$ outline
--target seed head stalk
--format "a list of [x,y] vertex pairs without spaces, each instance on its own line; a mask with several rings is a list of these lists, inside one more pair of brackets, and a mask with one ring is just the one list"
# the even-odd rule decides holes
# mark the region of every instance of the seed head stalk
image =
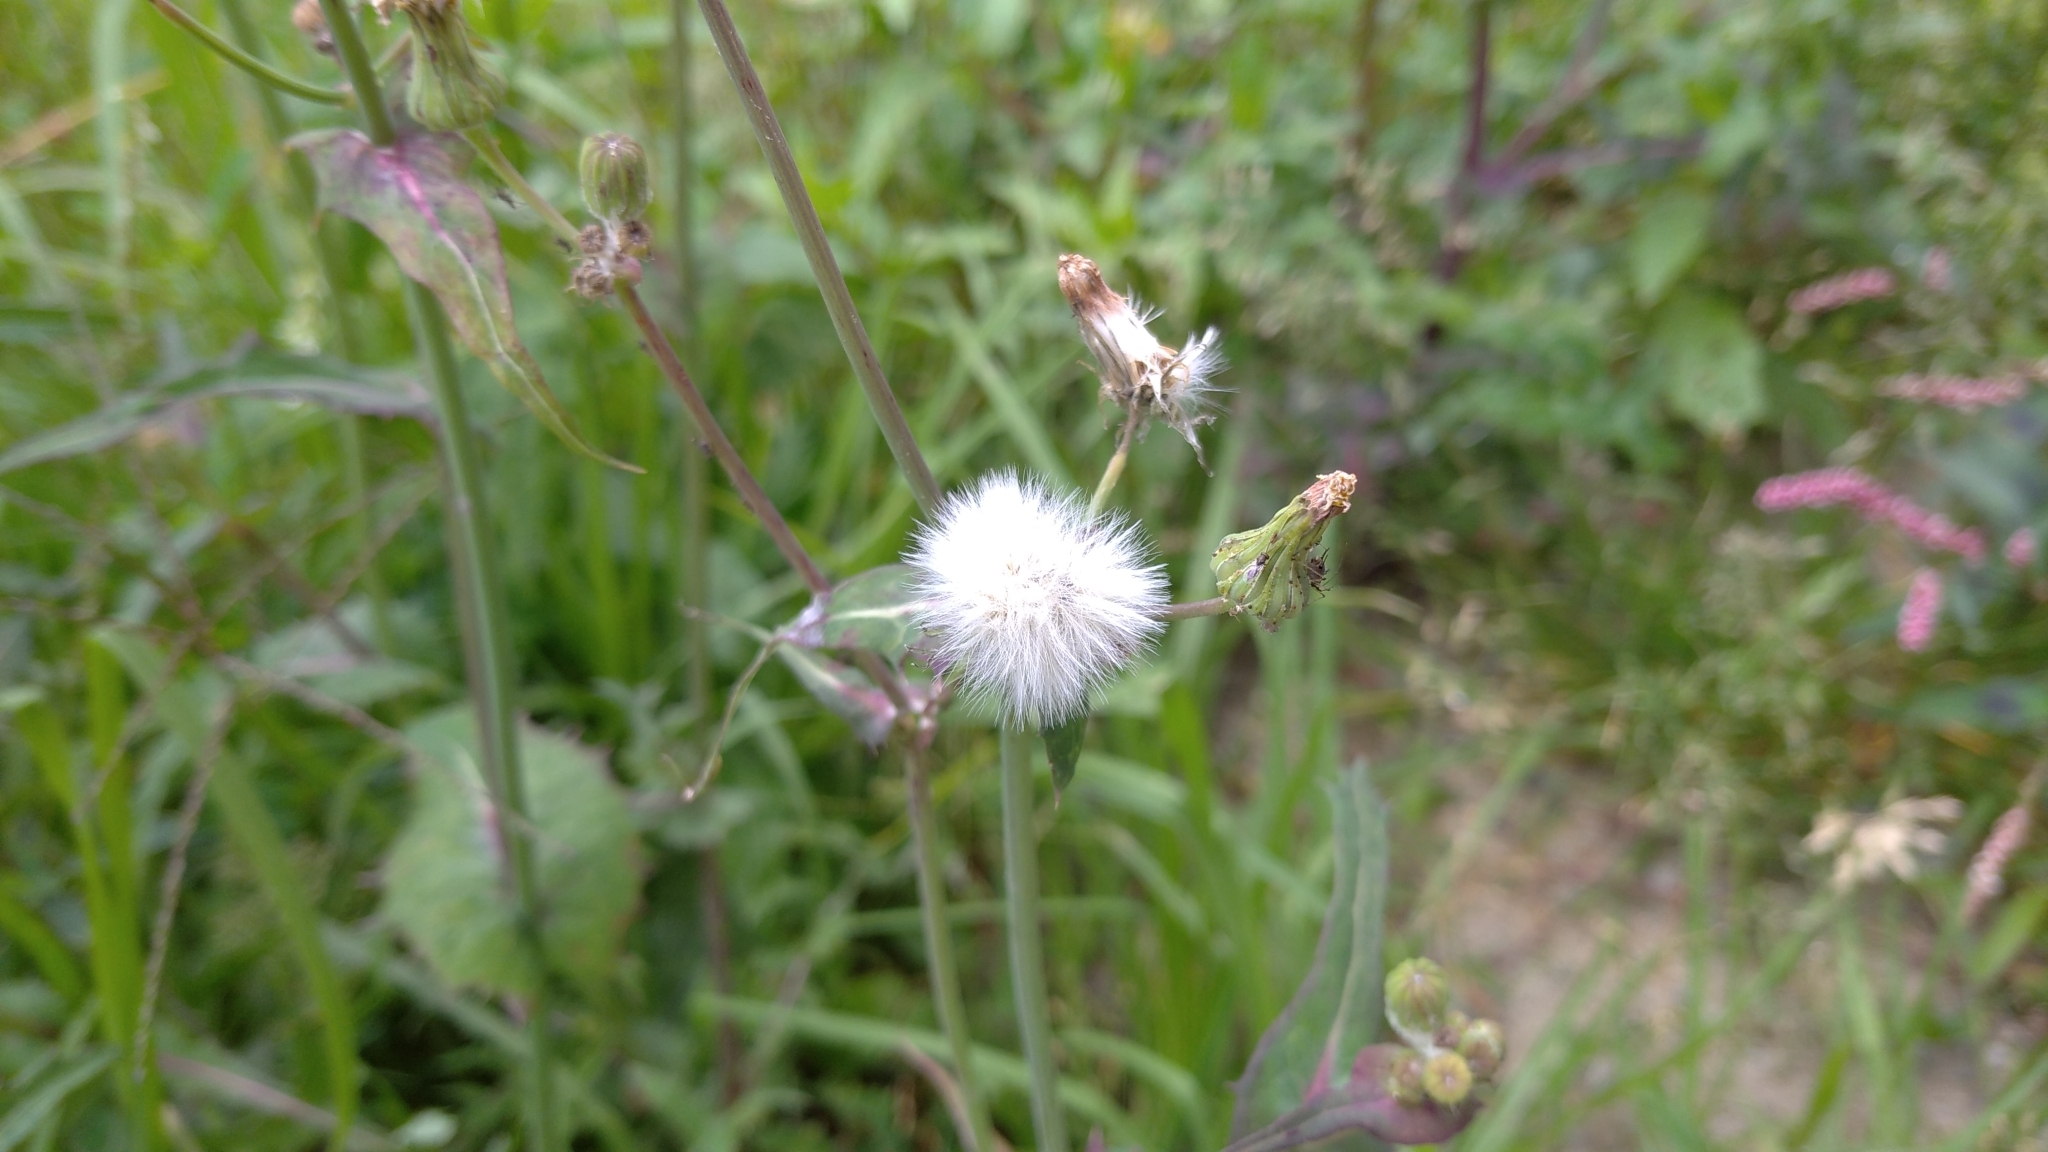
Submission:
[[1052,1051],[1048,1000],[1041,938],[1042,918],[1036,839],[1033,826],[1033,733],[1012,723],[999,728],[1003,848],[1005,873],[1005,902],[1013,994],[1028,1073],[1037,1145],[1041,1152],[1069,1152]]
[[[530,1146],[542,1152],[554,1152],[560,1146],[553,1090],[545,959],[540,940],[540,902],[518,755],[512,693],[515,671],[509,645],[508,615],[492,540],[478,450],[459,386],[454,350],[443,314],[426,288],[408,279],[404,284],[408,318],[425,366],[438,419],[446,471],[450,550],[460,612],[469,685],[478,715],[485,782],[499,817],[519,909],[519,936],[538,978],[526,1008],[530,1051],[526,1097]],[[348,72],[367,131],[375,145],[388,148],[396,139],[372,63],[344,0],[320,0],[338,53]]]
[[1107,465],[1091,500],[1089,508],[1091,515],[1100,513],[1106,504],[1109,496],[1119,481],[1125,469],[1131,448],[1142,420],[1141,414],[1135,410],[1127,414],[1115,451]]
[[929,515],[941,502],[941,492],[918,446],[870,342],[779,122],[723,0],[699,0],[699,7],[745,108],[808,260],[837,333],[885,439],[920,508]]

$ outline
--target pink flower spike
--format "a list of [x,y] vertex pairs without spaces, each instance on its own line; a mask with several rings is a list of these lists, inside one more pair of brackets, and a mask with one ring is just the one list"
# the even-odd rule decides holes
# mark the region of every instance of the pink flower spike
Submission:
[[1897,278],[1888,268],[1870,267],[1848,272],[1813,283],[1794,293],[1788,302],[1788,310],[1795,314],[1812,315],[1837,309],[1861,301],[1889,296],[1897,289]]
[[1940,575],[1932,569],[1923,568],[1915,573],[1899,612],[1896,634],[1897,643],[1904,651],[1917,652],[1925,650],[1933,638],[1942,602],[1943,585]]
[[1765,512],[1780,512],[1798,509],[1823,507],[1846,503],[1856,505],[1861,509],[1874,507],[1890,496],[1889,490],[1864,473],[1851,468],[1827,468],[1776,477],[1766,481],[1758,488],[1754,498],[1756,505]]
[[2009,860],[2025,844],[2030,824],[2029,808],[2023,797],[2023,802],[2003,812],[1966,871],[1966,894],[1962,914],[1966,922],[1973,920],[1985,905],[2003,889],[2003,874]]
[[2035,534],[2031,528],[2020,528],[2012,533],[2003,546],[2002,555],[2005,562],[2011,567],[2017,569],[2031,568],[2037,555],[2037,542]]

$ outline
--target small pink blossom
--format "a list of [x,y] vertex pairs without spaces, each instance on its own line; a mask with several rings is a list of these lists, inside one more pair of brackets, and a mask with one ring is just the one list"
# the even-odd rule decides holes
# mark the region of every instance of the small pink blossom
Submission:
[[1889,296],[1897,290],[1897,278],[1888,268],[1868,267],[1827,278],[1809,285],[1794,293],[1788,302],[1788,308],[1793,314],[1812,315],[1837,309],[1861,301]]
[[2037,555],[2037,542],[2035,534],[2031,528],[2019,528],[2009,536],[2002,549],[2003,560],[2012,568],[2023,569],[2031,567]]
[[1985,905],[2002,891],[2004,871],[2010,859],[2025,844],[2030,826],[2030,807],[2023,801],[2001,815],[1968,867],[1966,874],[1966,893],[1962,914],[1965,921],[1973,920]]
[[1975,378],[1947,375],[1905,375],[1888,379],[1880,384],[1878,390],[1883,395],[1965,411],[2009,405],[2023,397],[2027,389],[2027,381],[2016,375],[1987,378]]
[[1889,523],[1926,548],[1958,554],[1974,563],[1981,560],[1986,548],[1980,531],[1965,529],[1893,491],[1861,471],[1847,468],[1830,468],[1776,477],[1760,486],[1754,498],[1761,511],[1774,512],[1847,504],[1868,521]]
[[1897,643],[1906,652],[1919,652],[1927,648],[1933,638],[1942,602],[1942,582],[1938,572],[1924,567],[1915,573],[1899,612],[1896,634]]

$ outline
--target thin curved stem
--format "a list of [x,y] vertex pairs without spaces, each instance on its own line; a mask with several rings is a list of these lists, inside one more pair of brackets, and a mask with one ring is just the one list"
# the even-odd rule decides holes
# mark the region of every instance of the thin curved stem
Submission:
[[999,730],[1005,898],[1013,995],[1028,1072],[1037,1146],[1041,1152],[1070,1152],[1058,1090],[1058,1079],[1051,1049],[1051,1032],[1041,936],[1042,925],[1036,839],[1033,826],[1033,733],[1006,725]]
[[[409,322],[430,383],[447,471],[446,498],[451,562],[464,643],[467,678],[477,713],[485,783],[505,834],[500,837],[511,867],[519,911],[518,935],[538,974],[526,1007],[530,1062],[525,1100],[532,1147],[542,1152],[558,1149],[545,959],[540,937],[540,897],[518,751],[512,691],[516,672],[510,648],[509,619],[488,520],[486,494],[476,442],[459,385],[454,349],[445,317],[428,289],[407,278],[403,284]],[[394,143],[395,135],[371,61],[344,0],[320,0],[338,51],[359,98],[357,102],[373,144],[384,147]]]
[[947,898],[938,858],[938,837],[929,779],[921,750],[906,739],[903,750],[908,809],[919,888],[921,920],[926,945],[928,973],[936,1012],[948,1041],[968,1132],[974,1144],[970,1152],[995,1152],[992,1123],[972,1069],[971,1043],[947,910]]
[[350,102],[350,94],[294,78],[257,59],[220,35],[169,0],[148,0],[161,14],[190,33],[222,58],[269,86],[306,101],[334,105],[344,105]]
[[1099,514],[1124,471],[1142,417],[1135,409],[1127,414],[1115,451],[1107,465],[1090,502],[1090,515]]
[[615,283],[613,290],[638,328],[645,343],[665,376],[696,422],[704,440],[727,473],[743,503],[755,515],[783,555],[799,573],[812,593],[829,592],[833,584],[804,548],[772,501],[768,498],[735,447],[721,429],[667,337],[645,307],[634,286],[621,280]]
[[471,129],[463,132],[464,138],[471,144],[488,167],[542,217],[544,223],[559,237],[574,245],[579,239],[579,230],[557,209],[534,189],[503,153],[492,136],[485,129]]
[[723,0],[699,0],[699,7],[745,108],[808,260],[837,333],[883,435],[921,509],[928,513],[936,509],[942,496],[881,367],[769,99]]

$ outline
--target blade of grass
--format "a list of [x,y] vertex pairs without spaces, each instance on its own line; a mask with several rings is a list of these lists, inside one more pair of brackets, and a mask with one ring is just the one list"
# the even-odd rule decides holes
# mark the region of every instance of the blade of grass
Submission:
[[134,208],[127,106],[123,99],[129,22],[134,0],[97,0],[92,37],[92,77],[101,112],[95,123],[101,173],[104,252],[116,275],[115,292],[116,308],[128,328],[136,328],[138,319],[132,311],[128,269]]
[[1029,1075],[1036,1140],[1040,1152],[1069,1152],[1052,1047],[1040,921],[1038,848],[1034,825],[1034,733],[1007,725],[999,730],[1005,898],[1012,991]]

